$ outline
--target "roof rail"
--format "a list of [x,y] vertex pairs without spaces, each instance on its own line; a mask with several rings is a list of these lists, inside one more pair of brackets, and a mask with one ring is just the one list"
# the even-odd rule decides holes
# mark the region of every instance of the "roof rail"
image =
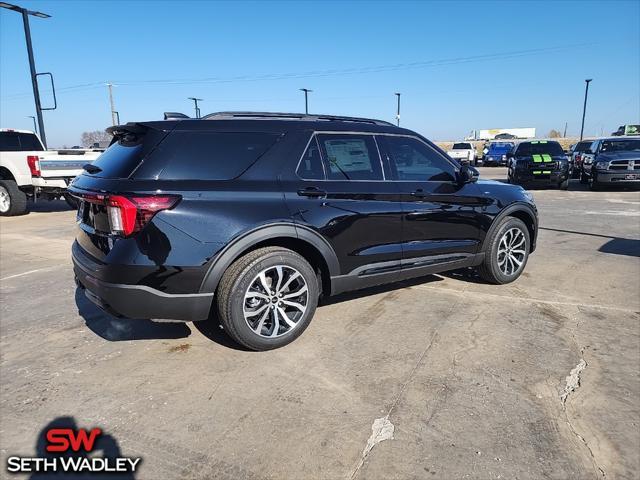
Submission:
[[268,112],[216,112],[207,115],[201,118],[205,120],[220,119],[256,119],[293,120],[320,121],[329,121],[352,122],[389,126],[394,126],[392,123],[380,120],[356,117],[310,114],[290,113]]

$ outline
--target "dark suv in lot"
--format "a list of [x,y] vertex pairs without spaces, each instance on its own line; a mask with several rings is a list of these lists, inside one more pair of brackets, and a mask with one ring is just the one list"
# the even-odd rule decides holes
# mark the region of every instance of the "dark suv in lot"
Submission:
[[381,121],[344,117],[249,113],[220,113],[197,119],[143,122],[112,127],[113,144],[69,186],[79,200],[78,233],[72,251],[75,274],[87,297],[107,311],[125,317],[202,320],[216,313],[226,332],[244,346],[256,350],[276,348],[292,341],[304,331],[314,314],[319,297],[462,267],[476,267],[484,280],[501,285],[515,280],[522,272],[537,240],[537,211],[530,195],[520,187],[489,181],[479,181],[476,169],[453,162],[443,151],[417,133]]
[[524,185],[552,186],[564,190],[568,190],[570,174],[569,160],[558,141],[533,140],[531,141],[523,141],[515,145],[507,155],[508,167],[507,179],[509,183]]

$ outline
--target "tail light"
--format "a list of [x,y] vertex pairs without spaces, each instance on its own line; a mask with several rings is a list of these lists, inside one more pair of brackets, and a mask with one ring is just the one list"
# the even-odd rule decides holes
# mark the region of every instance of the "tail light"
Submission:
[[111,234],[125,236],[129,236],[139,231],[146,226],[156,213],[173,208],[180,201],[180,196],[172,195],[134,196],[112,195],[83,195],[82,200],[94,204],[103,205],[106,209]]
[[41,173],[39,161],[39,157],[37,156],[33,156],[29,155],[28,157],[27,155],[27,161],[30,171],[31,175],[34,176],[38,177],[42,174]]
[[170,209],[175,206],[180,197],[167,195],[143,196],[136,196],[128,197],[115,195],[107,197],[106,202],[111,233],[120,235],[127,236],[139,231],[151,220],[154,215],[160,211]]

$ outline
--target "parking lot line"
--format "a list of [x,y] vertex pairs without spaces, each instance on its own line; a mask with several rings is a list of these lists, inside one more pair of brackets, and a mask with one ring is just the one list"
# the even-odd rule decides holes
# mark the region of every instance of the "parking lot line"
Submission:
[[66,267],[66,265],[55,265],[57,266],[46,267],[38,269],[28,271],[12,275],[2,278],[0,278],[0,281],[4,281],[24,276],[39,272],[46,271],[58,268],[63,266]]
[[582,302],[570,302],[549,300],[516,296],[493,294],[485,292],[477,292],[467,289],[463,291],[451,288],[435,286],[422,285],[418,285],[412,288],[428,289],[433,290],[444,291],[458,295],[464,296],[473,295],[484,298],[492,298],[511,301],[518,301],[533,304],[544,304],[560,306],[571,306],[610,310],[628,313],[638,313],[637,310],[620,307],[597,304],[590,304]]

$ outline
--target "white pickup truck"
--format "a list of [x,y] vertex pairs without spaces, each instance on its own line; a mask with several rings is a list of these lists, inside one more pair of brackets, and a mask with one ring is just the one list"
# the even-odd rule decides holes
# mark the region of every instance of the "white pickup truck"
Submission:
[[32,131],[8,129],[0,129],[0,216],[12,216],[27,213],[27,199],[35,201],[39,199],[53,200],[63,197],[71,206],[75,206],[75,201],[66,191],[67,186],[73,178],[81,173],[85,164],[91,163],[99,156],[100,152],[79,149],[52,151],[45,150],[38,136]]
[[452,149],[447,152],[450,157],[459,161],[468,161],[469,164],[473,166],[476,164],[476,152],[474,147],[472,143],[462,142],[464,143],[454,143]]

